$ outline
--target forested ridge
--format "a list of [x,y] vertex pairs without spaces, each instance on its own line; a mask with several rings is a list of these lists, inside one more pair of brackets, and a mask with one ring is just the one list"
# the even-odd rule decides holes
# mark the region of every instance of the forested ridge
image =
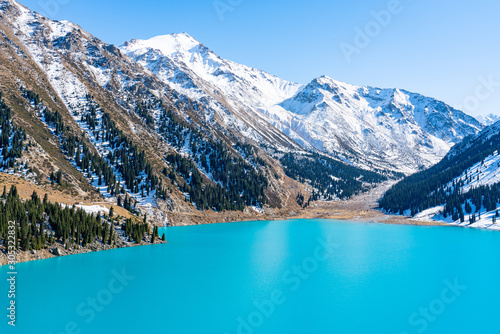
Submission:
[[[461,188],[471,182],[471,176],[467,177],[471,167],[478,163],[483,164],[486,157],[498,153],[500,149],[500,133],[489,136],[481,136],[467,138],[451,150],[449,154],[440,162],[431,168],[405,178],[390,189],[379,202],[380,207],[388,212],[401,214],[408,209],[412,216],[426,209],[437,206],[445,205],[444,216],[451,216],[456,220],[466,220],[465,215],[483,208],[493,210],[500,201],[499,192],[500,184],[476,187],[466,192],[461,191]],[[466,174],[466,178],[451,182],[463,174]]]
[[330,200],[336,198],[345,199],[349,198],[358,193],[369,189],[369,184],[376,184],[387,180],[388,176],[380,173],[369,171],[354,167],[325,156],[314,153],[306,155],[298,155],[291,153],[286,153],[279,159],[284,168],[286,175],[302,183],[309,183],[315,190],[312,195],[312,200],[323,199]]
[[[236,142],[233,152],[222,143],[203,134],[195,127],[180,118],[171,110],[164,107],[161,101],[156,99],[148,102],[143,101],[136,104],[135,111],[147,125],[154,128],[168,144],[178,151],[172,151],[164,157],[168,167],[158,171],[167,177],[186,195],[186,199],[196,205],[199,210],[243,210],[246,205],[263,206],[267,201],[264,191],[268,184],[266,177],[259,170],[259,166],[265,166],[265,162],[255,154],[253,146]],[[73,116],[84,130],[83,135],[74,133],[65,122],[61,114],[46,107],[36,93],[25,88],[21,87],[22,94],[34,107],[55,136],[59,138],[63,152],[94,186],[106,188],[105,194],[118,197],[119,204],[129,210],[134,212],[134,201],[132,197],[139,198],[153,195],[157,198],[167,200],[168,191],[161,178],[147,160],[144,153],[119,129],[111,118],[91,96],[87,95],[84,110],[75,112]],[[65,180],[59,171],[50,175],[50,181],[59,184]],[[90,146],[91,144],[104,150],[106,154],[99,154]],[[177,153],[184,149],[189,150],[189,155]],[[153,118],[153,111],[161,110]],[[246,161],[240,155],[246,156]]]
[[[204,134],[198,129],[184,120],[180,120],[172,110],[165,108],[159,99],[147,102],[143,102],[136,107],[136,111],[148,125],[153,125],[151,116],[152,110],[157,110],[159,114],[156,129],[166,142],[177,150],[165,156],[166,161],[173,169],[163,171],[179,188],[183,192],[189,195],[189,201],[195,204],[199,210],[213,209],[217,211],[230,210],[243,210],[246,205],[261,206],[268,202],[264,192],[269,182],[259,169],[266,165],[265,161],[257,155],[252,146],[238,142],[233,146],[234,151],[221,142]],[[210,181],[203,178],[202,171]],[[183,150],[187,154],[179,154]]]

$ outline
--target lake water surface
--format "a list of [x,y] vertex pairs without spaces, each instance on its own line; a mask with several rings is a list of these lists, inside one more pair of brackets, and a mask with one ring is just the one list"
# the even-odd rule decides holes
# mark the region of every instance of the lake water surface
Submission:
[[164,228],[168,244],[129,248],[17,264],[17,325],[14,331],[7,324],[7,266],[0,267],[0,292],[2,304],[0,333],[149,333],[196,334],[269,333],[283,334],[344,333],[440,333],[500,333],[500,233],[465,228],[404,226],[342,222],[330,220],[293,220],[269,222],[252,222]]

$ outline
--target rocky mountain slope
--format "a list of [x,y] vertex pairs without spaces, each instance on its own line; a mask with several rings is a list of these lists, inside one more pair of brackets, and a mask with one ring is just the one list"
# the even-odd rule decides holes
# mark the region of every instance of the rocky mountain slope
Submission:
[[207,106],[205,119],[212,124],[218,123],[237,130],[248,138],[259,143],[265,143],[280,150],[301,149],[294,141],[273,126],[269,124],[269,119],[256,111],[278,103],[298,91],[300,85],[284,80],[259,70],[242,65],[223,59],[186,33],[154,37],[149,40],[134,40],[124,43],[120,48],[123,52],[155,74],[173,90],[177,92],[181,99],[190,99],[196,101],[201,105]]
[[118,203],[136,213],[161,222],[213,221],[209,214],[217,214],[225,210],[238,211],[248,207],[256,207],[255,215],[267,205],[271,208],[298,207],[295,198],[299,191],[308,193],[303,186],[285,176],[279,163],[252,145],[236,130],[208,122],[205,116],[210,114],[209,107],[183,97],[165,85],[161,80],[125,55],[117,48],[102,42],[73,23],[52,21],[11,0],[0,1],[0,89],[5,106],[9,111],[9,128],[2,132],[8,144],[20,135],[24,141],[15,145],[20,146],[5,164],[3,171],[31,179],[36,183],[65,189],[69,194],[85,196],[88,201],[106,200]]
[[325,76],[314,80],[294,96],[284,101],[270,112],[276,118],[314,145],[318,149],[351,161],[380,168],[410,173],[437,163],[448,151],[450,147],[459,142],[468,135],[477,133],[482,127],[475,119],[437,100],[398,89],[382,89],[370,87],[358,87],[336,81]]
[[42,186],[53,187],[88,200],[115,203],[140,216],[156,222],[184,223],[217,221],[299,210],[311,200],[347,198],[389,178],[400,177],[399,172],[410,173],[437,162],[452,145],[468,135],[477,133],[482,126],[474,119],[436,100],[403,91],[351,86],[322,76],[304,87],[261,71],[223,59],[187,34],[160,36],[147,41],[132,40],[119,48],[105,43],[71,22],[50,20],[26,8],[13,0],[0,0],[0,88],[6,121],[2,130],[2,171],[20,176]]

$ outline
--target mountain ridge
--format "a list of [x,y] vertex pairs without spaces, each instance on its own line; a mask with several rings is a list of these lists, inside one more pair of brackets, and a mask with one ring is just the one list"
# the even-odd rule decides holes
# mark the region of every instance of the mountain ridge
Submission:
[[[400,172],[411,173],[438,162],[452,146],[468,135],[479,133],[483,126],[476,120],[438,100],[400,89],[384,89],[367,86],[355,86],[322,76],[305,85],[288,82],[265,72],[223,59],[188,34],[161,35],[147,40],[136,40],[126,43],[120,47],[123,52],[156,74],[173,89],[194,99],[209,97],[227,102],[229,106],[222,107],[217,111],[222,114],[224,109],[235,114],[242,108],[246,111],[245,115],[254,122],[262,120],[299,145],[299,151],[320,151],[340,160],[347,161],[361,167],[389,169]],[[385,117],[383,126],[368,122],[364,118],[369,111],[375,120]],[[376,99],[387,100],[388,96],[379,97],[380,92],[386,94],[393,93],[393,97],[384,106],[376,105]],[[250,129],[246,134],[250,139],[267,144],[266,136],[253,136]],[[332,126],[332,113],[342,123],[345,130]],[[259,80],[258,75],[272,82],[272,88],[267,87]],[[360,111],[354,118],[352,105],[356,105]],[[417,131],[416,136],[410,138],[404,134]],[[323,112],[306,118],[323,107]],[[279,147],[279,151],[286,151],[290,148],[286,146]],[[180,85],[188,78],[190,85]],[[404,121],[414,126],[400,126]],[[181,71],[181,81],[175,76]],[[417,114],[412,114],[412,108],[418,110]],[[340,105],[331,105],[334,100]],[[264,131],[273,131],[268,126]],[[382,128],[391,127],[389,132]],[[409,104],[403,100],[413,100]],[[218,110],[216,102],[213,109]]]
[[499,121],[500,120],[500,116],[496,114],[490,113],[491,114],[484,115],[480,115],[475,118],[481,123],[486,126],[489,126]]

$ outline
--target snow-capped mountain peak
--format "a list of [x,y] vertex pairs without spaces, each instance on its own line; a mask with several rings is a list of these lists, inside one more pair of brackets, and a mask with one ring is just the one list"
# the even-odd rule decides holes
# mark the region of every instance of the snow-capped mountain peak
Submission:
[[340,87],[343,89],[347,90],[351,89],[353,90],[357,88],[359,88],[358,87],[345,82],[339,81],[332,78],[326,75],[323,75],[319,77],[312,80],[310,84],[313,85],[318,85],[327,87]]
[[201,46],[202,44],[186,33],[181,33],[179,34],[170,34],[157,36],[147,40],[141,40],[133,39],[130,41],[125,43],[120,47],[127,53],[132,53],[138,51],[138,50],[151,49],[160,51],[163,55],[171,57],[176,56],[174,54],[191,53],[193,49]]
[[296,94],[280,103],[281,110],[274,108],[275,118],[279,118],[282,124],[286,124],[302,138],[306,138],[316,149],[359,163],[364,163],[358,157],[365,157],[367,162],[376,167],[394,169],[408,173],[438,162],[452,146],[466,136],[479,132],[482,127],[475,119],[437,100],[399,89],[384,89],[366,86],[356,86],[334,80],[326,76],[322,76],[313,80]]
[[294,94],[300,89],[301,85],[279,78],[263,71],[223,59],[188,34],[183,33],[153,37],[148,40],[133,40],[122,45],[120,50],[158,76],[165,83],[182,97],[198,102],[207,107],[205,119],[214,122],[223,121],[224,127],[229,126],[239,129],[247,137],[259,142],[264,141],[289,147],[300,148],[297,144],[285,134],[275,128],[268,122],[262,120],[267,117],[258,110],[265,110]]
[[268,100],[275,103],[296,92],[300,85],[284,80],[260,70],[223,59],[187,33],[163,35],[146,40],[133,40],[124,44],[120,47],[123,52],[143,64],[168,82],[175,84],[174,73],[176,69],[196,76],[207,84],[211,84],[229,94],[236,94],[240,99],[239,85],[253,90],[259,96],[255,97],[248,96],[244,99],[252,99],[253,103],[264,102]]
[[499,115],[491,113],[487,115],[480,115],[475,118],[479,121],[479,122],[485,126],[488,126],[500,121],[500,115]]

